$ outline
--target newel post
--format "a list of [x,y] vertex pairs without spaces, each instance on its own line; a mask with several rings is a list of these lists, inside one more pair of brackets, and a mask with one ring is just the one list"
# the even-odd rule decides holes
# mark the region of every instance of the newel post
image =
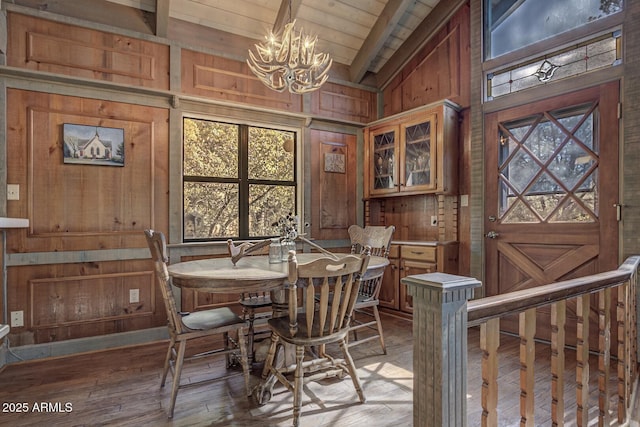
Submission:
[[405,277],[401,280],[413,298],[413,426],[439,426],[462,427],[467,425],[466,387],[467,383],[467,301],[472,298],[474,288],[481,286],[481,282],[472,278],[440,273],[432,273]]

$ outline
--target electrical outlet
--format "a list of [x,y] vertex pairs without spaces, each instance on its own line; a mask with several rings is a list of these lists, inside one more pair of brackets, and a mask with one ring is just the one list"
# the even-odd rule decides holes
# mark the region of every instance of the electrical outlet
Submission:
[[130,293],[129,302],[132,303],[139,303],[139,289],[130,289]]
[[436,215],[432,215],[431,218],[431,226],[437,226],[438,220],[437,222],[437,217]]
[[24,320],[23,311],[12,311],[11,314],[11,327],[23,327],[24,325]]
[[7,187],[7,200],[19,200],[19,185],[17,184],[8,184]]

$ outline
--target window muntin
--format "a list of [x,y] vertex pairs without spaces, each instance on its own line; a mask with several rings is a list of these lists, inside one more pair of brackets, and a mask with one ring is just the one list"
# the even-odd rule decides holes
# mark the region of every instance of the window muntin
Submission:
[[491,59],[552,37],[622,11],[623,5],[623,0],[484,0],[485,46],[485,59]]
[[184,241],[260,238],[276,235],[277,229],[271,225],[279,218],[296,211],[296,190],[295,133],[291,131],[227,123],[184,117],[183,124],[184,160],[183,169],[183,181]]
[[598,133],[598,106],[589,104],[570,108],[545,112],[519,120],[500,124],[498,136],[499,153],[499,215],[501,223],[575,223],[596,222],[598,218],[598,181],[599,149],[596,137]]

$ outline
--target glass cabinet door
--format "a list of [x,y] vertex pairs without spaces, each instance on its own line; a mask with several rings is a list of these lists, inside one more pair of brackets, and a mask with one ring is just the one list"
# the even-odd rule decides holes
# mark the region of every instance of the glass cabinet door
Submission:
[[371,161],[371,194],[379,194],[397,191],[398,184],[396,159],[398,139],[397,138],[397,126],[393,126],[373,131],[371,135],[371,142],[372,154],[369,161]]
[[402,161],[403,169],[401,173],[404,180],[401,187],[401,191],[410,191],[431,189],[436,187],[435,177],[436,159],[435,155],[436,151],[436,134],[435,130],[436,126],[435,117],[431,117],[430,119],[416,123],[403,124],[401,127],[401,132],[403,139],[403,145]]

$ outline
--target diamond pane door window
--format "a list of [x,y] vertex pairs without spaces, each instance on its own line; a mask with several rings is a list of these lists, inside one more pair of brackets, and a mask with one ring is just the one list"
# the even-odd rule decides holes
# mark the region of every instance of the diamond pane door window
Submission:
[[586,105],[569,109],[547,112],[514,122],[501,124],[499,132],[499,215],[503,223],[545,223],[596,222],[598,217],[598,176],[599,154],[594,135],[597,128],[597,113],[595,105]]

